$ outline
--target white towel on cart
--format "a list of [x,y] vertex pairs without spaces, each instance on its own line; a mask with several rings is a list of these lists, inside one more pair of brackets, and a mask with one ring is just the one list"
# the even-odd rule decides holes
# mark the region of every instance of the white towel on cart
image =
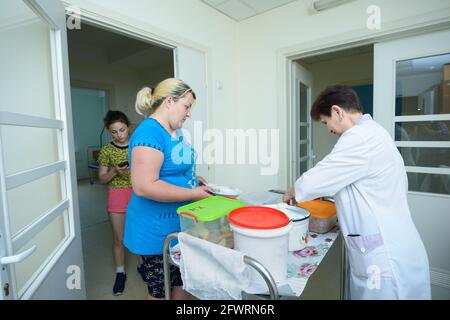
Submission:
[[248,267],[244,262],[244,254],[234,250],[194,237],[184,232],[178,234],[179,245],[181,253],[180,262],[180,270],[183,282],[183,289],[200,299],[205,300],[228,300],[233,299],[238,300],[242,299],[242,291],[246,291],[250,284]]

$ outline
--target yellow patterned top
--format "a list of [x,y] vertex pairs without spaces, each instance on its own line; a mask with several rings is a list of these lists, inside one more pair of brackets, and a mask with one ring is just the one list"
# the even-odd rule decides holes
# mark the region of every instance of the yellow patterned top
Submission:
[[[128,146],[121,147],[112,142],[104,146],[103,146],[99,154],[98,161],[99,165],[111,168],[123,162],[128,161]],[[109,186],[111,188],[131,188],[131,182],[130,171],[122,173],[118,174],[110,181]]]

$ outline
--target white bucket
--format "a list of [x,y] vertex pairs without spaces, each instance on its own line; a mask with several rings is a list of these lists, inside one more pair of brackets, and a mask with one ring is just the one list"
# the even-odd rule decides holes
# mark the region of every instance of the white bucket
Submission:
[[[276,282],[281,282],[287,278],[287,262],[289,233],[292,228],[292,222],[283,227],[275,229],[253,229],[240,227],[235,225],[230,222],[230,226],[234,233],[234,239],[235,249],[255,259],[266,267]],[[250,279],[253,288],[267,288],[267,286],[259,273],[252,269]]]
[[309,217],[304,220],[296,221],[292,220],[293,227],[289,235],[289,251],[297,251],[305,248],[308,242],[308,235]]

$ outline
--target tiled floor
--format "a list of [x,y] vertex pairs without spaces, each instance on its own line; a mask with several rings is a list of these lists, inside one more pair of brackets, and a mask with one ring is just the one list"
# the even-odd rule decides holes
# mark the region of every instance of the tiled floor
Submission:
[[96,183],[91,185],[88,180],[81,180],[78,184],[79,201],[84,263],[87,299],[94,300],[103,300],[107,299],[128,300],[130,299],[143,300],[146,296],[147,291],[146,286],[137,273],[136,269],[137,261],[136,257],[127,250],[126,261],[126,265],[127,279],[125,293],[121,296],[112,296],[112,289],[115,278],[115,269],[112,256],[112,239],[111,226],[106,211],[107,187]]

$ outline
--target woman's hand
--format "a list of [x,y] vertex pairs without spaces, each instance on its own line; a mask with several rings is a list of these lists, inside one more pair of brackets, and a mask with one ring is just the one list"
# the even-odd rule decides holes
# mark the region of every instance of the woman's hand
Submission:
[[201,176],[197,176],[198,182],[200,187],[201,186],[205,186],[207,185],[207,181]]
[[120,165],[114,166],[113,170],[114,170],[116,174],[121,174],[126,172],[129,171],[129,167],[126,163],[124,166],[118,166]]
[[294,188],[290,188],[283,196],[283,202],[288,204],[291,205],[296,204],[295,195],[295,190]]
[[199,200],[212,196],[212,192],[211,188],[208,187],[203,185],[204,186],[197,187],[199,188],[192,189],[192,195],[191,200],[195,201]]
[[121,167],[115,166],[110,168],[110,169],[106,166],[100,166],[99,169],[97,177],[100,184],[107,184],[116,176],[128,170],[128,166],[126,167]]

